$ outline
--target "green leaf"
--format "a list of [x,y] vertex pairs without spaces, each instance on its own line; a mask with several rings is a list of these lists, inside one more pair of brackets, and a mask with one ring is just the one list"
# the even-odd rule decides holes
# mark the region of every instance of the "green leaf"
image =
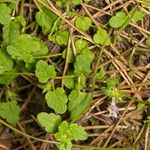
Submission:
[[84,0],[85,3],[87,3],[91,1],[92,0]]
[[79,90],[84,88],[86,85],[86,77],[84,75],[80,75],[82,76],[78,77],[76,83],[77,81],[75,88],[73,88]]
[[3,72],[10,71],[13,67],[13,60],[6,54],[8,53],[5,53],[1,48],[0,51],[0,73],[5,73]]
[[145,41],[146,45],[150,46],[150,37],[147,37],[149,38]]
[[71,78],[65,78],[64,81],[64,85],[69,89],[74,89],[76,84],[76,83],[75,79]]
[[57,32],[56,33],[56,42],[60,45],[67,45],[68,40],[69,36],[69,32],[67,31],[59,31]]
[[78,17],[75,21],[75,26],[80,30],[85,31],[90,30],[88,29],[92,26],[92,22],[90,18],[88,17],[80,16],[82,17]]
[[150,105],[150,99],[149,97],[146,101],[147,102],[145,103]]
[[83,128],[76,123],[70,124],[70,125],[65,121],[63,121],[60,125],[58,129],[58,131],[55,135],[56,140],[62,143],[67,143],[72,141],[73,140],[77,140],[75,141],[80,140],[86,140],[88,138],[88,134],[85,132]]
[[45,98],[47,101],[48,106],[53,109],[54,109],[55,112],[61,114],[65,113],[67,109],[67,104],[66,104],[68,100],[67,101],[67,96],[65,95],[65,91],[61,88],[57,88],[56,90],[52,91],[48,91],[45,96]]
[[58,129],[58,131],[55,135],[56,140],[63,143],[67,143],[73,140],[73,136],[71,131],[70,130],[69,123],[68,125],[67,121],[63,121],[60,125]]
[[61,117],[58,115],[53,114],[55,113],[51,113],[49,114],[45,112],[42,112],[38,114],[37,117],[37,118],[40,123],[45,129],[47,132],[56,132],[58,129],[59,124],[60,126],[61,121]]
[[[85,88],[86,77],[83,75],[82,74],[79,78],[80,78],[80,83],[79,83],[78,82],[77,78],[65,78],[64,81],[64,85],[69,89],[79,89],[80,88],[81,90],[84,86]],[[73,73],[69,73],[68,75],[75,75]],[[79,87],[78,87],[78,83],[79,84],[80,84]]]
[[82,126],[80,126],[76,123],[70,125],[70,130],[73,136],[73,139],[77,141],[78,140],[86,140],[88,138],[88,134],[87,134]]
[[147,116],[145,121],[144,119],[144,123],[150,123],[150,116]]
[[19,23],[24,27],[26,26],[26,22],[25,18],[21,16],[17,16],[15,19],[15,21]]
[[57,6],[61,8],[65,7],[65,2],[64,2],[61,0],[57,0],[56,3]]
[[118,78],[107,78],[106,81],[107,87],[111,88],[109,87],[115,87],[119,81]]
[[18,123],[19,119],[19,116],[20,108],[17,104],[16,101],[11,101],[9,102],[4,102],[0,103],[0,116],[5,119],[7,120],[7,122],[14,125],[14,124]]
[[75,68],[74,72],[76,76],[87,75],[91,72],[90,62],[91,63],[89,60],[89,57],[83,54],[81,54],[77,56],[76,59],[75,63],[74,64],[74,68]]
[[120,27],[127,21],[128,17],[124,12],[120,11],[121,12],[118,12],[114,15],[116,16],[111,17],[109,21],[109,25],[114,28],[119,28]]
[[2,48],[4,49],[8,48],[6,47],[16,42],[18,38],[21,33],[20,32],[20,24],[15,20],[14,20],[9,23],[9,24],[4,26],[3,29],[3,33],[2,37],[3,35],[3,39]]
[[11,83],[13,79],[14,80],[17,76],[16,72],[17,74],[17,69],[15,68],[11,68],[13,69],[5,73],[0,75],[0,84],[2,84],[7,85]]
[[[74,89],[76,85],[76,79],[74,78],[65,78],[64,81],[64,85],[69,89]],[[67,75],[69,76],[74,75],[72,71],[70,71],[70,73],[69,71]]]
[[134,15],[133,14],[133,19],[137,22],[142,20],[144,16],[144,13],[140,11],[136,11]]
[[[40,9],[41,10],[46,14],[50,16],[51,16],[51,14],[52,12],[47,8],[39,2],[37,0],[37,4]],[[47,6],[48,4],[47,0],[42,0],[42,2],[46,4]]]
[[71,1],[74,5],[78,5],[81,4],[81,0],[71,0]]
[[51,83],[48,82],[43,88],[43,92],[41,93],[44,93],[52,90],[50,89],[52,88],[51,85]]
[[61,143],[58,145],[58,149],[61,150],[72,150],[72,143],[70,142],[66,142],[68,143]]
[[7,5],[3,3],[1,4],[0,5],[0,23],[4,25],[9,24],[11,20],[11,14],[10,16],[11,12],[11,10],[8,6],[7,8]]
[[117,100],[122,100],[123,95],[124,96],[119,90],[119,89],[116,88],[117,83],[118,85],[119,79],[120,78],[115,77],[117,78],[107,78],[106,81],[106,86],[101,88],[102,92],[107,96],[111,98],[113,97]]
[[141,111],[144,110],[145,104],[144,102],[139,102],[137,106],[137,110]]
[[35,57],[37,56],[46,55],[48,51],[48,50],[47,46],[43,43],[37,38],[33,36],[26,34],[24,34],[19,36],[16,42],[9,46],[7,48],[8,53],[10,54],[13,59],[23,60],[24,62],[29,63],[33,63],[35,61]]
[[[73,50],[74,49],[70,48],[69,56],[68,63],[72,63],[74,60],[74,55]],[[65,48],[62,53],[62,58],[66,59],[66,54],[67,50]]]
[[86,48],[82,50],[81,53],[81,54],[85,55],[88,59],[90,63],[92,62],[94,58],[94,53],[88,48]]
[[101,88],[102,91],[106,96],[111,97],[112,92],[110,88],[102,87]]
[[74,90],[70,93],[69,98],[68,110],[70,111],[71,115],[71,119],[74,121],[78,120],[87,109],[89,105],[91,98],[91,94],[83,92],[79,92],[78,90]]
[[69,32],[67,30],[63,31],[62,30],[58,30],[54,35],[49,35],[48,38],[49,40],[60,45],[67,45],[68,40],[69,36]]
[[79,39],[75,41],[75,45],[76,49],[78,49],[80,51],[88,47],[88,42],[82,39]]
[[96,75],[96,78],[100,80],[105,76],[105,72],[102,68]]
[[141,3],[142,5],[142,7],[149,9],[150,9],[150,0],[141,0],[144,2],[149,3],[147,4]]
[[4,2],[8,2],[15,3],[19,2],[21,0],[0,0],[0,3]]
[[107,46],[111,44],[111,41],[109,36],[106,31],[107,30],[105,30],[101,28],[101,29],[98,30],[96,34],[94,34],[93,38],[94,42],[98,43],[96,44],[106,45]]
[[36,21],[38,24],[38,25],[42,27],[42,32],[45,34],[49,33],[50,30],[53,24],[56,19],[55,15],[53,13],[49,13],[49,15],[48,15],[43,12],[40,12],[40,11],[36,13],[35,18],[36,16]]
[[68,16],[71,17],[76,17],[78,15],[76,11],[75,10],[72,10],[68,11]]
[[45,83],[51,78],[52,78],[56,76],[56,72],[54,66],[52,65],[48,65],[47,62],[46,62],[42,60],[41,60],[37,62],[36,67],[35,74],[38,79],[40,83]]

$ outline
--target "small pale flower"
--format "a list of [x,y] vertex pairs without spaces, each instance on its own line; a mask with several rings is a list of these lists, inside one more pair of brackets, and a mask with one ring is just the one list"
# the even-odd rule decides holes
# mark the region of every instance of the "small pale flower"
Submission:
[[110,106],[107,108],[109,112],[110,113],[104,116],[111,117],[118,118],[119,110],[118,112],[118,107],[117,107],[115,102],[115,98],[113,96]]

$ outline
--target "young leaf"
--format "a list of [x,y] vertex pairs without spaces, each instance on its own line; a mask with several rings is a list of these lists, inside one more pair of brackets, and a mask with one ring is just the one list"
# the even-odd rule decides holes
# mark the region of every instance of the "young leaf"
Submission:
[[74,5],[79,5],[81,2],[81,0],[71,0]]
[[42,60],[41,60],[37,62],[36,67],[35,74],[38,79],[40,83],[45,83],[51,78],[52,78],[56,76],[56,72],[54,66],[52,65],[48,65],[47,62],[46,62]]
[[144,102],[139,102],[137,106],[137,110],[141,111],[144,110],[145,104]]
[[63,121],[60,125],[58,129],[58,131],[55,135],[56,140],[62,143],[67,143],[73,140],[73,136],[71,131],[70,130],[69,124],[65,121]]
[[96,75],[96,78],[100,80],[105,76],[105,72],[102,68]]
[[70,111],[71,115],[71,119],[74,121],[78,120],[87,109],[89,105],[91,97],[91,94],[83,92],[79,92],[78,90],[74,90],[70,93],[69,98],[68,110]]
[[117,84],[119,80],[117,79],[119,78],[108,78],[107,77],[106,82],[108,88],[115,87]]
[[17,69],[16,68],[12,68],[12,69],[4,74],[0,75],[0,84],[4,84],[7,85],[11,83],[13,79],[14,80],[17,76]]
[[13,60],[6,54],[8,53],[5,53],[1,48],[0,51],[0,73],[5,73],[3,72],[10,71],[13,67]]
[[0,23],[4,25],[6,25],[10,23],[11,19],[11,14],[10,16],[11,12],[11,10],[8,6],[7,8],[7,5],[3,3],[1,4],[0,5]]
[[88,17],[80,16],[82,17],[78,17],[75,22],[75,26],[80,30],[85,31],[89,30],[90,26],[91,28],[92,23],[91,19]]
[[65,1],[59,0],[57,0],[56,3],[57,6],[61,8],[65,7],[66,5]]
[[19,36],[16,42],[9,46],[7,48],[8,53],[10,54],[13,59],[23,60],[24,62],[28,63],[32,63],[34,62],[34,58],[37,56],[46,55],[48,51],[48,50],[47,46],[43,43],[37,38],[27,34],[24,34]]
[[146,45],[150,46],[150,37],[147,37],[149,38],[145,41]]
[[112,92],[110,88],[105,87],[101,87],[101,90],[106,96],[111,97],[111,92]]
[[19,23],[24,27],[26,26],[26,22],[25,18],[21,16],[17,16],[15,19],[16,22]]
[[[70,48],[69,59],[68,58],[68,63],[72,63],[74,59],[74,54],[72,48]],[[68,50],[64,49],[62,53],[62,58],[66,59],[66,51]]]
[[88,134],[85,132],[83,127],[78,125],[79,124],[75,123],[70,125],[70,130],[73,136],[73,139],[77,141],[78,140],[86,140],[88,138]]
[[18,2],[22,0],[1,0],[1,2],[10,2],[14,4],[18,3]]
[[[86,77],[83,75],[82,75],[78,78],[80,78],[80,83],[78,83],[77,78],[65,78],[64,81],[64,85],[69,89],[77,89],[75,88],[80,89],[78,88],[83,89],[81,88],[85,87]],[[77,88],[78,84],[80,84],[79,87],[78,86]],[[70,73],[69,75],[71,75]],[[72,75],[74,75],[73,73]]]
[[62,30],[58,30],[54,35],[49,35],[48,38],[49,40],[60,45],[67,45],[68,40],[69,36],[69,32],[67,30],[63,31]]
[[64,85],[69,89],[74,89],[76,84],[75,79],[71,78],[65,78],[64,81]]
[[67,109],[67,104],[66,104],[68,100],[67,101],[67,96],[65,94],[64,90],[61,88],[57,88],[56,90],[52,91],[48,91],[45,96],[45,98],[47,101],[48,106],[53,109],[54,109],[55,112],[61,114],[65,113]]
[[85,55],[88,59],[90,63],[92,62],[94,58],[94,53],[88,48],[86,48],[82,50],[81,53],[81,54]]
[[53,114],[55,113],[51,113],[49,114],[45,112],[42,112],[38,114],[37,117],[37,118],[40,123],[45,129],[47,132],[56,132],[58,129],[59,124],[60,126],[61,121],[61,117],[58,115]]
[[3,35],[3,39],[2,48],[4,49],[8,48],[6,47],[16,42],[20,34],[20,24],[15,20],[11,21],[7,26],[6,24],[3,28],[3,33],[2,37]]
[[89,61],[89,57],[83,54],[78,55],[76,58],[76,62],[75,60],[74,66],[75,70],[74,71],[75,75],[79,77],[79,76],[83,75],[87,75],[91,72],[90,63],[92,62]]
[[70,142],[66,142],[68,143],[61,143],[58,145],[58,149],[61,150],[71,150],[72,148],[72,143]]
[[112,98],[114,97],[116,100],[121,100],[123,96],[123,94],[119,91],[120,90],[115,87],[117,84],[119,80],[118,78],[107,78],[106,81],[106,87],[102,87],[101,89],[104,94],[109,97]]
[[106,31],[107,30],[105,30],[101,28],[101,29],[98,30],[96,34],[94,34],[93,38],[94,42],[98,43],[96,44],[106,45],[107,46],[111,44],[111,41],[109,36]]
[[[64,81],[64,85],[69,89],[74,89],[76,84],[76,79],[74,78],[65,78]],[[70,71],[70,73],[69,71],[67,75],[69,75],[67,76],[74,75],[73,72]]]
[[35,18],[36,16],[36,21],[38,24],[38,25],[42,27],[42,32],[45,34],[47,34],[50,30],[53,24],[56,19],[55,15],[53,13],[49,13],[49,15],[45,14],[44,12],[40,12],[40,11],[36,13]]
[[62,143],[67,143],[72,141],[73,140],[77,140],[75,141],[80,140],[86,140],[88,138],[88,134],[85,132],[83,128],[76,123],[70,124],[70,125],[65,121],[63,121],[60,125],[58,129],[58,131],[55,135],[56,140]]
[[142,20],[144,16],[144,13],[140,11],[136,11],[134,15],[133,14],[133,19],[137,22]]
[[124,12],[120,11],[121,12],[118,12],[114,15],[116,16],[111,17],[109,21],[109,25],[114,28],[119,28],[120,27],[127,21],[128,17]]
[[85,3],[87,3],[91,1],[92,0],[84,0]]
[[43,92],[41,93],[49,92],[47,91],[51,91],[52,87],[51,88],[51,83],[49,81],[43,88]]
[[149,3],[149,4],[141,3],[142,5],[142,7],[149,9],[150,9],[150,5],[150,0],[141,0],[144,2]]
[[79,39],[75,41],[75,45],[76,49],[78,49],[80,51],[88,47],[88,42],[82,39]]
[[[39,5],[40,10],[42,10],[42,12],[43,12],[47,15],[51,17],[52,13],[51,11],[39,2],[37,0],[38,7]],[[41,1],[47,5],[49,4],[47,0],[43,0]],[[54,13],[53,15],[57,18],[57,17]]]
[[4,102],[0,103],[0,116],[5,119],[7,120],[7,122],[13,125],[17,123],[19,120],[19,116],[20,108],[17,104],[16,101],[12,101],[8,102]]
[[65,31],[57,31],[56,34],[56,42],[60,45],[67,45],[68,40],[69,36],[69,32],[67,30]]

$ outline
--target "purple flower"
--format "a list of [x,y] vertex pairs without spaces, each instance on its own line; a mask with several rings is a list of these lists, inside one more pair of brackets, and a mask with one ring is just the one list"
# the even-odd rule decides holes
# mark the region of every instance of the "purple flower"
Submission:
[[113,96],[110,106],[107,108],[109,112],[110,113],[104,116],[112,117],[117,118],[118,118],[119,111],[117,105],[116,107],[115,99]]

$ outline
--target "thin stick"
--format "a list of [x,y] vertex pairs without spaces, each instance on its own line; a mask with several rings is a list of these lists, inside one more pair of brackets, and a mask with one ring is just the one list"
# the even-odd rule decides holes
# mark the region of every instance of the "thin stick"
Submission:
[[[32,150],[36,150],[35,146],[34,145],[29,137],[26,137],[27,140]],[[23,133],[26,133],[25,129],[24,129],[20,123],[18,123],[19,128],[20,128]]]
[[[70,54],[71,40],[69,36],[68,43],[66,54],[66,59],[63,73],[63,77],[64,77],[66,73],[68,68],[68,65]],[[64,78],[62,80],[62,87],[63,89],[64,82]],[[70,36],[72,33],[72,28],[70,31]]]
[[145,146],[144,150],[148,150],[148,146],[149,134],[150,127],[150,123],[149,123],[146,131],[145,138]]

